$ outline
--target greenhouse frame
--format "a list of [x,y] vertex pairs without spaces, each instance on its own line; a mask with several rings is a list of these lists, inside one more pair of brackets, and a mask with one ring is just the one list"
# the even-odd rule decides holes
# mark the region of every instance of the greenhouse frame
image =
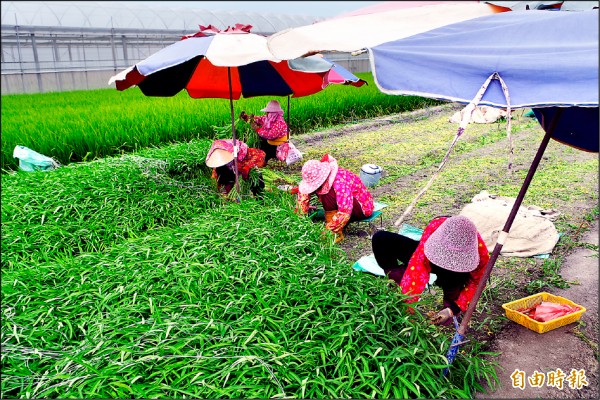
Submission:
[[[317,17],[279,14],[261,14],[252,12],[208,10],[159,6],[150,2],[131,2],[1,1],[1,12],[2,54],[1,58],[2,94],[30,93],[108,88],[107,82],[112,75],[144,59],[162,48],[179,40],[185,35],[197,32],[199,25],[212,25],[221,29],[240,23],[253,25],[252,32],[267,36],[287,28],[311,24],[316,21]],[[329,58],[354,72],[369,70],[368,58],[351,57],[347,54],[327,54]]]

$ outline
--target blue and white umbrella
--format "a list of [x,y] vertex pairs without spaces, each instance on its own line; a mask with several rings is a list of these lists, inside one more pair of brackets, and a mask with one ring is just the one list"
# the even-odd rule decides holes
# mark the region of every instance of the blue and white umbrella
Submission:
[[[503,229],[475,294],[453,339],[447,358],[450,365],[464,337],[469,321],[510,229],[515,216],[550,139],[590,152],[599,152],[598,71],[599,59],[598,10],[575,12],[556,12],[529,10],[494,14],[446,26],[406,38],[381,44],[368,49],[375,83],[382,92],[393,95],[413,95],[468,104],[453,146],[468,122],[470,112],[478,104],[504,108],[533,108],[535,115],[546,133],[539,148]],[[444,165],[448,152],[439,168]]]
[[[385,43],[369,49],[375,83],[382,92],[394,95],[414,95],[469,104],[492,75],[497,73],[497,78],[492,79],[479,101],[480,105],[505,108],[532,108],[548,120],[556,107],[577,107],[564,113],[576,117],[563,124],[564,129],[553,132],[553,137],[560,141],[588,151],[598,152],[598,124],[590,126],[579,122],[578,116],[598,115],[598,11],[568,12],[553,12],[528,10],[496,14],[450,25],[404,39]],[[509,97],[504,94],[503,81]]]

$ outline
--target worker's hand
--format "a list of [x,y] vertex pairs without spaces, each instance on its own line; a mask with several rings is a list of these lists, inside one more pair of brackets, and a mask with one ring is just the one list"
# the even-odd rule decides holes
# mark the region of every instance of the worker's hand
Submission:
[[427,313],[430,318],[430,323],[437,325],[443,324],[449,321],[454,315],[451,309],[449,308],[444,308],[444,309],[434,314],[433,312]]
[[240,114],[240,119],[241,119],[247,122],[248,120],[248,115],[244,112],[246,111],[242,111]]

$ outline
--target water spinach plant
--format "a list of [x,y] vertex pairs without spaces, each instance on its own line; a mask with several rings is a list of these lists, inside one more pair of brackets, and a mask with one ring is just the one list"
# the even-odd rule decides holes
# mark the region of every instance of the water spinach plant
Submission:
[[410,314],[399,290],[386,280],[352,270],[350,262],[329,237],[321,234],[322,226],[294,213],[294,198],[282,191],[267,191],[262,198],[231,202],[217,194],[202,159],[211,141],[203,139],[86,163],[74,163],[51,172],[2,174],[2,188],[2,372],[1,393],[4,398],[89,397],[302,398],[468,398],[481,388],[481,382],[495,379],[494,365],[486,361],[476,343],[464,345],[448,379],[440,377],[450,336],[446,331],[428,324],[418,308]]

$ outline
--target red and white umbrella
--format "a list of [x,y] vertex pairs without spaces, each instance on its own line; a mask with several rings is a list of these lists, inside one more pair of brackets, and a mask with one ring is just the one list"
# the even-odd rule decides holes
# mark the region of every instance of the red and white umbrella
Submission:
[[[322,90],[332,83],[360,86],[366,83],[343,68],[321,57],[317,56],[287,61],[283,61],[272,55],[267,46],[267,37],[251,33],[251,25],[236,24],[233,28],[229,27],[222,31],[212,26],[200,26],[200,31],[168,46],[110,78],[109,85],[115,83],[117,90],[124,90],[135,85],[147,96],[173,96],[185,89],[192,98],[221,98],[230,99],[230,107],[234,147],[236,142],[233,101],[241,97],[270,96],[288,96],[288,109],[290,96],[299,97],[314,94]],[[238,177],[236,172],[236,185],[239,193]],[[237,164],[233,170],[237,171]]]
[[360,87],[364,82],[341,67],[321,57],[315,57],[291,61],[282,61],[271,54],[267,46],[267,37],[249,32],[252,26],[237,24],[236,27],[221,31],[210,25],[208,27],[200,26],[200,31],[193,35],[184,36],[181,41],[175,42],[114,76],[109,81],[109,85],[115,83],[118,90],[124,90],[132,86],[138,86],[146,96],[172,96],[185,89],[192,98],[223,98],[236,100],[241,97],[270,96],[290,96],[299,97],[313,94],[322,90],[331,83],[351,84]]

